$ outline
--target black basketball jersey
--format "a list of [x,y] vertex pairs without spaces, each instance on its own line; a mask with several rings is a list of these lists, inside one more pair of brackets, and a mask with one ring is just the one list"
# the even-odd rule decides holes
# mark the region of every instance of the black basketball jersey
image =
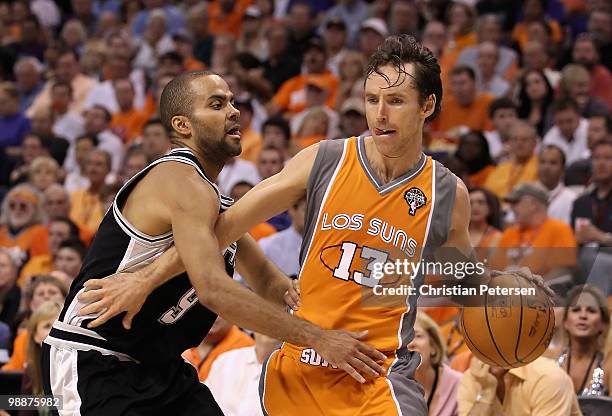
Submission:
[[[117,194],[112,205],[106,213],[89,250],[79,274],[73,282],[63,309],[45,342],[51,345],[66,346],[81,350],[97,350],[104,354],[112,354],[123,360],[136,360],[144,363],[177,359],[184,350],[199,345],[218,316],[200,303],[186,273],[175,277],[158,288],[149,295],[141,310],[134,318],[130,331],[124,329],[121,322],[124,314],[120,314],[94,330],[87,329],[86,325],[98,316],[78,316],[77,312],[85,305],[76,298],[84,289],[83,285],[86,280],[105,277],[118,272],[135,271],[151,263],[173,244],[172,232],[156,236],[150,236],[138,230],[129,223],[120,212],[134,186],[155,166],[170,161],[183,163],[193,166],[201,177],[213,187],[219,196],[220,213],[231,206],[232,199],[221,195],[215,184],[207,178],[195,155],[187,147],[174,150],[152,163],[127,182]],[[233,243],[223,252],[227,274],[233,276],[237,244]],[[159,186],[177,186],[160,182]]]

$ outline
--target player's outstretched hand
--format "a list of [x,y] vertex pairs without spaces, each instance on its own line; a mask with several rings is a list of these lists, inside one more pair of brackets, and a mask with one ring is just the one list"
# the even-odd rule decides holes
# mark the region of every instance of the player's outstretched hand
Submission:
[[332,330],[326,330],[319,340],[313,347],[327,362],[345,371],[360,383],[365,383],[365,378],[358,372],[360,371],[369,376],[376,377],[384,375],[386,370],[375,361],[385,360],[387,357],[376,349],[360,341],[367,337],[367,330],[360,333]]
[[96,314],[102,314],[88,324],[88,328],[94,328],[101,325],[122,312],[126,312],[122,322],[124,328],[129,330],[134,317],[140,310],[150,292],[147,283],[147,279],[138,272],[132,273],[121,273],[113,275],[103,279],[90,279],[84,283],[85,291],[78,296],[79,301],[89,304],[77,312],[81,316]]
[[[521,268],[512,272],[524,278],[541,290],[549,298],[550,302],[554,304],[555,292],[551,288],[547,286],[543,278],[539,275],[532,273],[529,269],[525,267],[521,267]],[[496,273],[503,273],[501,272],[493,272]]]
[[284,297],[285,304],[290,308],[295,311],[299,310],[300,302],[300,295],[299,282],[297,279],[293,279],[290,288],[285,292]]

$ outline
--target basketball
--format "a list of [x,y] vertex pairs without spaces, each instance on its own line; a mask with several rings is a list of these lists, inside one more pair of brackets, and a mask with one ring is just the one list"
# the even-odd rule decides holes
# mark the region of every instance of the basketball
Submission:
[[553,306],[544,293],[525,278],[517,274],[505,273],[492,277],[489,288],[498,288],[498,292],[503,288],[535,288],[535,295],[525,295],[519,294],[509,295],[491,294],[487,292],[484,296],[484,302],[482,306],[467,307],[463,308],[461,319],[461,329],[468,347],[477,358],[490,365],[509,369],[523,366],[535,360],[545,351],[552,337],[555,322]]

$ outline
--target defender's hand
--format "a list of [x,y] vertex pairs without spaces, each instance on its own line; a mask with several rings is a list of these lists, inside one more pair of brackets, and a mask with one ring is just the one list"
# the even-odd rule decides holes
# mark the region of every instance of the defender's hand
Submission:
[[300,302],[300,295],[299,282],[297,279],[293,279],[290,288],[285,292],[284,297],[285,304],[290,308],[295,311],[299,310]]
[[367,336],[367,330],[360,333],[332,330],[326,330],[313,347],[323,358],[331,364],[345,371],[360,383],[365,383],[365,379],[358,371],[358,370],[371,377],[377,377],[385,374],[384,368],[375,361],[386,361],[386,356],[372,347],[359,341]]
[[80,316],[101,313],[101,315],[88,324],[88,328],[94,328],[101,325],[121,313],[126,312],[122,322],[125,329],[130,329],[133,317],[139,312],[147,297],[152,291],[147,283],[147,279],[139,272],[132,273],[119,273],[103,279],[93,279],[86,281],[84,285],[85,291],[78,296],[79,301],[89,304],[78,312]]

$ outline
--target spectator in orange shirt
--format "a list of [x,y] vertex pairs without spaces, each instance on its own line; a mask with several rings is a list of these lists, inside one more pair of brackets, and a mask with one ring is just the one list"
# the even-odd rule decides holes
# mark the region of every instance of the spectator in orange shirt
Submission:
[[563,274],[568,273],[576,266],[576,241],[571,227],[560,220],[549,218],[547,212],[549,200],[549,193],[541,184],[532,182],[518,185],[504,199],[509,202],[517,223],[503,232],[497,249],[492,256],[490,267],[494,269],[505,270],[527,267],[534,273],[542,275],[545,279],[557,277]]
[[309,43],[305,52],[303,61],[306,70],[304,74],[299,75],[292,78],[283,83],[280,89],[268,104],[267,109],[269,115],[273,116],[283,112],[294,114],[303,110],[306,104],[305,95],[305,89],[309,75],[318,75],[326,80],[329,87],[329,95],[326,101],[326,106],[330,108],[334,108],[339,81],[330,71],[326,69],[326,54],[323,42],[318,38],[312,38]]
[[[45,216],[44,223],[48,224],[53,221],[59,219],[68,218],[70,210],[70,199],[69,194],[64,187],[58,184],[52,184],[45,192],[43,202]],[[79,227],[78,237],[83,243],[87,245],[90,243],[93,236],[88,230],[82,227]]]
[[159,118],[154,118],[147,121],[143,127],[142,148],[145,154],[147,155],[149,162],[153,161],[164,155],[170,151],[171,147],[170,135],[167,129]]
[[312,107],[305,111],[302,121],[299,126],[293,141],[294,153],[295,153],[311,145],[326,139],[328,137],[329,127],[331,123],[329,116],[323,107]]
[[176,48],[176,52],[183,58],[183,66],[186,72],[198,71],[206,69],[206,65],[202,62],[194,57],[194,44],[193,39],[187,32],[180,32],[173,35],[172,38]]
[[253,108],[250,97],[245,99],[239,99],[235,101],[235,106],[240,112],[240,126],[242,151],[239,157],[242,159],[255,163],[262,148],[262,139],[260,134],[251,127],[253,116]]
[[254,340],[236,326],[220,317],[217,318],[206,337],[199,346],[189,349],[182,354],[183,358],[190,362],[196,368],[200,381],[205,381],[207,377],[213,362],[220,355],[225,352],[254,345]]
[[124,142],[128,143],[141,136],[143,126],[147,119],[147,114],[135,108],[134,105],[135,90],[132,81],[128,78],[113,81],[113,86],[119,107],[119,111],[113,114],[111,119],[110,128],[121,137]]
[[498,196],[502,198],[520,183],[537,181],[537,157],[535,153],[535,149],[537,144],[537,134],[534,127],[523,121],[517,120],[510,133],[509,143],[510,159],[506,162],[497,165],[494,171],[490,173],[485,182],[484,187]]
[[528,27],[530,23],[537,22],[545,22],[548,28],[551,40],[556,46],[562,41],[562,33],[560,25],[556,20],[547,18],[545,14],[546,2],[545,0],[525,0],[523,7],[523,21],[516,24],[514,27],[512,34],[512,38],[518,43],[520,48],[522,49],[526,46],[527,42],[533,40],[529,33]]
[[213,0],[208,4],[209,28],[210,33],[214,35],[229,35],[236,41],[241,33],[242,17],[246,9],[253,0]]
[[474,130],[486,131],[492,129],[492,123],[489,117],[489,108],[495,97],[487,94],[477,94],[476,87],[476,78],[475,73],[470,67],[464,66],[457,66],[451,71],[450,80],[451,94],[442,103],[442,110],[439,116],[432,124],[432,130],[444,133],[451,137],[458,137],[460,129],[464,127]]
[[468,186],[482,187],[485,182],[489,174],[496,168],[490,154],[488,141],[481,131],[469,131],[461,136],[458,148],[455,157],[465,164],[467,170],[469,181]]

